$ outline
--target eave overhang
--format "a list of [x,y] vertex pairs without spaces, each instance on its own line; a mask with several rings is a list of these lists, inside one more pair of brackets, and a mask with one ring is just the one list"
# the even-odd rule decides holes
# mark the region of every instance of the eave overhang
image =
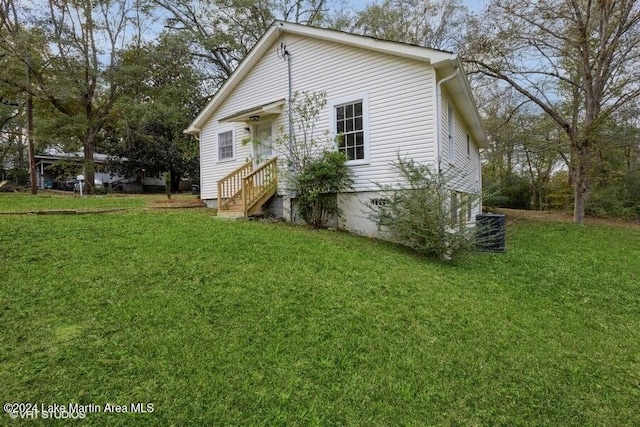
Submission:
[[285,99],[281,99],[269,103],[236,112],[229,116],[219,119],[220,122],[247,122],[254,121],[253,117],[261,118],[268,116],[277,115],[282,113],[286,101]]

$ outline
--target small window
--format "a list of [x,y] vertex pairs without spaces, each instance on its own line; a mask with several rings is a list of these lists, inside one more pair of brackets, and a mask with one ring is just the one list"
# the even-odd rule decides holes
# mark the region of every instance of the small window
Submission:
[[218,134],[218,161],[226,160],[234,159],[233,135],[233,131],[226,131]]
[[469,158],[471,154],[470,139],[469,134],[467,134],[466,137],[466,143],[467,155]]

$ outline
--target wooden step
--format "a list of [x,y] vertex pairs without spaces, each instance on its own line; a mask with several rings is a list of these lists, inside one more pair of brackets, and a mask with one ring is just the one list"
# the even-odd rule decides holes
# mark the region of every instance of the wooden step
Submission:
[[242,210],[238,211],[224,210],[218,210],[217,212],[217,216],[221,218],[237,219],[244,218],[244,214]]
[[225,211],[243,211],[243,205],[241,204],[237,205],[227,205],[220,209],[218,210]]
[[217,216],[223,218],[235,219],[244,218],[244,208],[243,199],[240,197],[236,197],[219,210],[218,208]]
[[[258,214],[262,212],[262,206],[276,193],[277,187],[277,158],[273,158],[254,170],[251,161],[235,170],[218,182],[218,195],[225,194],[232,198],[222,201],[219,198],[219,205],[218,216],[223,217],[246,217]],[[238,183],[242,183],[239,191]]]

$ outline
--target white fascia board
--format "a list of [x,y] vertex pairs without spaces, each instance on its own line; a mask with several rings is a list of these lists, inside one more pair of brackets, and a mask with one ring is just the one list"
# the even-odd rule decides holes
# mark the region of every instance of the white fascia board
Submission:
[[488,148],[489,144],[475,100],[460,58],[453,54],[446,60],[433,64],[435,69],[445,69],[443,70],[458,68],[462,71],[453,79],[443,84],[451,96],[463,119],[469,128],[469,131],[480,148]]
[[277,25],[273,25],[256,44],[227,80],[223,84],[208,103],[183,133],[198,136],[203,125],[226,98],[236,87],[259,60],[279,35],[280,29]]
[[282,27],[287,33],[305,36],[359,48],[372,50],[396,56],[405,57],[427,63],[438,62],[450,58],[452,53],[409,44],[378,39],[372,37],[348,33],[336,30],[326,29],[285,22],[280,22],[276,24]]
[[210,101],[184,132],[198,137],[201,128],[226,97],[242,80],[280,35],[288,33],[370,50],[420,61],[429,64],[443,63],[457,57],[449,52],[396,42],[382,40],[371,37],[347,33],[335,30],[325,29],[286,22],[276,21],[263,36],[217,92]]

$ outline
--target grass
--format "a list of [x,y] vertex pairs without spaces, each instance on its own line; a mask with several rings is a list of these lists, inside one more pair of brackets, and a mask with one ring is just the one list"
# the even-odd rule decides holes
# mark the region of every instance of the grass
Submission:
[[[2,283],[0,292],[0,402],[15,402],[104,404],[154,403],[153,414],[88,413],[83,425],[493,425],[640,426],[640,230],[609,226],[576,227],[570,224],[521,221],[509,224],[506,254],[475,254],[450,265],[426,260],[391,245],[335,232],[306,230],[285,225],[217,220],[208,210],[136,211],[90,216],[0,216]],[[28,420],[29,425],[48,422]]]
[[[70,192],[44,190],[35,196],[25,193],[0,193],[0,213],[20,213],[37,211],[41,212],[55,210],[76,210],[87,211],[111,209],[137,209],[147,207],[154,207],[166,205],[167,197],[163,194],[147,194],[143,195],[121,194],[116,194],[84,196]],[[189,202],[194,202],[198,197],[188,194],[174,194],[171,199],[172,203]]]

